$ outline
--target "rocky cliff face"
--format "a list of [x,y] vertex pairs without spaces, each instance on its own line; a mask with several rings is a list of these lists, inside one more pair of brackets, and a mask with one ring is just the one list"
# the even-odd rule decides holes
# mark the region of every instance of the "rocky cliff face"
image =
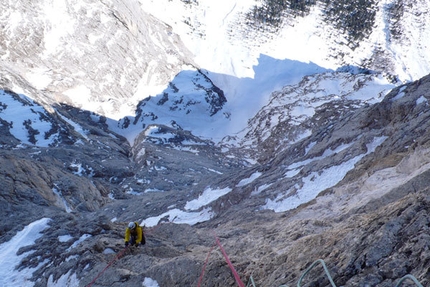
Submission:
[[[160,140],[161,135],[171,138],[172,129],[158,127],[157,132],[141,141],[140,154],[136,154],[121,137],[113,137],[102,122],[95,124],[88,120],[89,115],[70,107],[57,107],[57,111],[73,119],[90,131],[85,138],[78,133],[65,133],[64,140],[55,147],[16,147],[11,137],[2,137],[2,218],[2,242],[10,240],[18,229],[42,217],[54,218],[37,243],[21,251],[35,251],[21,262],[20,268],[39,267],[32,276],[36,286],[45,286],[69,278],[79,278],[79,287],[88,284],[123,248],[122,236],[127,222],[158,216],[173,206],[182,209],[207,186],[222,188],[231,187],[231,192],[209,203],[205,208],[211,207],[215,215],[209,220],[193,225],[174,223],[175,219],[167,216],[154,226],[147,228],[147,244],[140,249],[128,251],[99,278],[94,286],[135,286],[152,277],[161,286],[191,286],[197,284],[205,261],[218,236],[244,282],[252,275],[257,286],[294,285],[309,263],[321,258],[325,260],[336,284],[344,286],[390,286],[407,274],[414,274],[424,286],[429,280],[429,222],[428,175],[429,163],[428,104],[429,76],[418,81],[395,89],[379,103],[355,108],[322,125],[309,137],[291,145],[290,149],[279,150],[272,148],[272,157],[255,166],[223,153],[216,146],[202,142],[188,133],[176,134],[174,141]],[[359,156],[354,167],[334,186],[327,187],[314,199],[282,212],[273,212],[264,205],[306,195],[300,191],[312,181],[322,183],[318,179],[332,167],[347,167],[341,164]],[[219,250],[215,249],[210,256],[202,282],[208,286],[235,286],[235,281]],[[326,284],[327,280],[318,269],[303,280],[314,285]],[[294,164],[301,167],[295,176],[284,176]],[[317,113],[306,122],[320,122],[321,114]],[[239,183],[257,173],[261,175],[245,184]],[[194,152],[184,150],[190,141],[199,144],[189,146]],[[71,239],[62,243],[57,238],[68,235]],[[82,244],[72,245],[75,241],[83,238]],[[159,192],[151,192],[151,188],[157,188]]]
[[[0,35],[2,39],[1,48],[2,68],[26,78],[32,86],[45,92],[38,96],[50,103],[63,102],[82,109],[85,103],[90,102],[94,111],[103,115],[118,114],[120,110],[133,111],[140,98],[150,95],[150,89],[143,87],[162,87],[186,66],[193,66],[192,57],[177,35],[173,34],[170,27],[144,12],[137,1],[107,1],[90,3],[72,2],[51,3],[46,1],[26,1],[3,1],[0,7],[4,13],[1,20],[2,24]],[[123,99],[128,99],[125,105]],[[140,94],[134,98],[135,93]],[[11,82],[22,88],[15,82]]]
[[[17,272],[31,271],[25,279],[30,286],[86,286],[96,278],[95,286],[150,286],[153,279],[161,286],[196,286],[204,269],[203,286],[236,286],[235,281],[219,249],[213,249],[217,235],[243,281],[253,277],[257,286],[295,285],[305,268],[319,258],[325,260],[337,286],[391,286],[407,274],[413,274],[424,286],[430,282],[429,221],[430,200],[428,190],[430,164],[429,125],[430,76],[398,87],[377,84],[381,75],[365,69],[353,72],[351,68],[311,75],[275,91],[244,130],[217,143],[194,134],[181,120],[193,117],[207,129],[215,117],[229,122],[229,115],[223,109],[228,98],[204,70],[197,69],[189,52],[167,25],[140,10],[138,2],[61,3],[54,10],[43,1],[2,2],[2,31],[0,77],[0,243],[13,242],[18,231],[41,218],[50,218],[48,226],[34,243],[17,251],[22,258],[16,268]],[[122,253],[124,228],[130,220],[147,223],[145,246]],[[307,285],[320,286],[329,284],[322,272],[312,272],[304,279]],[[134,102],[134,113],[118,120],[106,115]],[[397,1],[390,6],[394,19],[401,19],[411,6]],[[391,23],[390,33],[404,39],[400,22]],[[313,9],[282,6],[284,12],[293,9],[301,18]],[[160,88],[154,97],[140,97],[153,86]],[[364,38],[370,33],[369,22],[357,35]],[[335,4],[328,3],[328,17],[335,17]],[[54,18],[52,11],[61,11],[71,19]],[[181,1],[188,7],[198,7],[198,1]],[[365,1],[368,12],[372,15],[372,1]],[[99,278],[99,273],[112,262]],[[296,3],[284,0],[283,5]]]

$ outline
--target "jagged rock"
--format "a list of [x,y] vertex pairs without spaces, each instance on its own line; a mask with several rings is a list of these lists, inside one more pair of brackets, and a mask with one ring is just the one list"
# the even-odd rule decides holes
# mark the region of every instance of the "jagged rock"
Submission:
[[[391,286],[402,276],[413,273],[425,286],[430,282],[429,222],[430,200],[428,193],[430,163],[428,95],[430,76],[394,89],[385,97],[386,86],[362,102],[351,96],[374,81],[378,75],[364,70],[351,74],[350,68],[306,77],[298,84],[286,86],[272,95],[270,102],[250,120],[243,136],[229,136],[238,142],[235,146],[226,140],[218,145],[187,130],[179,120],[156,121],[167,110],[193,116],[192,107],[201,107],[208,123],[216,116],[228,122],[228,114],[221,113],[227,98],[203,70],[196,68],[191,56],[170,27],[139,9],[137,2],[96,2],[83,6],[73,2],[65,15],[76,16],[81,28],[68,30],[59,39],[63,48],[51,50],[45,34],[56,27],[40,8],[44,1],[18,1],[15,6],[29,19],[20,26],[2,29],[0,77],[1,97],[11,96],[34,117],[16,125],[26,131],[25,139],[20,139],[12,132],[13,122],[2,117],[9,111],[0,98],[0,217],[0,243],[11,240],[18,230],[42,217],[51,218],[48,227],[34,245],[23,247],[18,253],[24,256],[17,269],[36,268],[31,279],[37,287],[46,286],[63,278],[75,278],[82,287],[97,278],[95,286],[141,286],[145,278],[152,278],[161,286],[196,286],[208,258],[203,280],[205,286],[235,286],[235,281],[215,241],[217,236],[244,282],[252,275],[258,286],[295,285],[305,268],[320,257],[325,260],[338,286]],[[184,211],[186,204],[212,188],[232,191],[196,209],[210,208],[213,215],[209,220],[192,225],[178,224],[164,212],[175,208]],[[124,249],[124,231],[129,220],[141,221],[159,215],[158,225],[146,229],[147,243],[139,248]],[[166,89],[156,97],[136,99],[137,113],[116,121],[107,115],[112,110],[116,113],[132,95],[151,94],[141,88],[146,85],[170,82]],[[299,190],[332,168],[339,177],[335,184],[321,181],[307,191],[312,194],[290,209],[273,212],[266,204],[300,197]],[[390,55],[376,49],[369,61],[362,64],[368,68],[388,65],[386,73],[393,72]],[[197,100],[179,93],[175,80],[192,81],[200,96]],[[316,98],[323,81],[348,85],[340,94],[328,93]],[[328,285],[327,277],[314,270],[304,279],[312,286]],[[290,112],[298,106],[297,98],[314,110],[307,116]],[[89,96],[98,113],[84,109],[77,95]],[[130,141],[117,133],[133,128],[137,135]],[[370,27],[366,21],[364,29],[356,31],[352,38],[368,35]],[[404,7],[395,4],[393,18],[401,18]],[[396,22],[389,27],[402,40],[400,24]],[[34,124],[42,119],[49,125],[45,133]],[[40,145],[41,140],[58,133],[50,145]],[[8,13],[2,20],[10,17],[9,3],[1,2],[0,8]],[[145,30],[156,31],[153,39]],[[366,10],[372,18],[375,10]],[[185,65],[191,72],[181,72]],[[381,61],[373,57],[383,55]]]
[[[318,258],[324,259],[336,283],[343,286],[368,285],[382,286],[391,285],[406,274],[413,274],[425,285],[428,281],[428,216],[430,201],[428,197],[428,164],[430,157],[426,128],[428,114],[423,96],[428,88],[428,77],[418,82],[394,90],[380,103],[351,110],[335,121],[319,127],[318,132],[285,150],[279,150],[267,164],[249,167],[232,158],[224,158],[218,147],[210,144],[196,146],[197,153],[176,150],[178,142],[153,142],[142,135],[135,151],[128,147],[125,140],[111,137],[103,124],[95,125],[86,145],[76,146],[62,143],[61,148],[39,148],[3,149],[0,159],[6,189],[2,189],[2,216],[10,216],[2,224],[2,240],[9,240],[17,229],[42,216],[55,218],[37,243],[37,252],[23,260],[20,268],[40,266],[33,276],[37,286],[45,286],[49,280],[54,282],[67,274],[76,274],[82,285],[90,283],[123,249],[123,235],[128,220],[140,220],[161,214],[172,206],[182,207],[209,184],[220,187],[233,187],[231,192],[209,204],[217,214],[210,220],[193,226],[162,223],[153,228],[147,228],[147,245],[126,252],[111,265],[94,286],[133,286],[150,277],[161,286],[181,286],[196,285],[208,254],[209,259],[203,279],[207,286],[235,286],[235,281],[217,246],[213,250],[216,234],[244,282],[252,275],[258,286],[294,285],[307,266]],[[367,152],[372,138],[384,136],[385,140],[373,153],[363,156],[353,169],[336,185],[325,190],[315,199],[286,212],[276,212],[260,209],[270,195],[298,182],[283,176],[286,165],[321,157],[325,150],[335,150],[338,146],[347,144],[349,148],[303,165],[300,177],[334,165]],[[157,193],[141,192],[152,185],[136,179],[135,175],[149,177],[151,170],[158,173],[153,179],[174,179],[175,189],[164,184],[166,191]],[[324,285],[327,279],[317,269],[304,278],[313,285]],[[167,139],[172,132],[183,139],[199,141],[186,132],[163,128]],[[192,167],[200,173],[193,181],[181,181],[180,177]],[[240,185],[241,180],[255,173],[262,174],[248,184]],[[130,186],[140,191],[141,195],[127,194]],[[273,183],[262,192],[256,193],[258,186]],[[53,192],[54,187],[61,191],[64,202]],[[221,170],[211,177],[207,167]],[[76,169],[73,165],[77,159],[85,169]],[[35,250],[36,246],[28,246],[20,252]],[[59,241],[60,236],[70,236],[69,241]],[[86,115],[80,115],[75,121],[85,121]],[[166,170],[155,170],[156,165],[165,166]],[[50,264],[38,265],[45,260],[52,262],[53,269]],[[311,141],[316,143],[304,153]],[[108,199],[108,194],[114,194],[115,200]],[[143,148],[146,154],[138,155]],[[161,186],[156,180],[153,186]],[[73,210],[69,213],[65,204]],[[407,107],[408,113],[401,112]]]

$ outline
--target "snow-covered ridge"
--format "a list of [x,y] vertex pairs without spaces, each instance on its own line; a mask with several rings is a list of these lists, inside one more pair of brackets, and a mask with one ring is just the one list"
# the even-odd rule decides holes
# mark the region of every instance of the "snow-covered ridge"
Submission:
[[241,146],[249,146],[254,148],[265,141],[270,137],[272,141],[278,138],[276,131],[282,129],[279,135],[278,145],[293,144],[312,134],[312,128],[316,125],[321,125],[325,123],[323,122],[309,124],[313,117],[318,117],[317,113],[325,113],[326,110],[333,109],[331,116],[324,121],[333,120],[338,116],[350,110],[382,101],[387,93],[396,86],[379,75],[359,74],[354,74],[343,72],[328,72],[304,77],[299,84],[286,86],[272,94],[269,102],[248,123],[248,127],[241,132],[239,137]]
[[[313,247],[329,244],[341,265],[337,270],[356,283],[361,272],[367,274],[368,248],[357,255],[347,252],[355,247],[321,232],[328,228],[356,243],[356,235],[344,233],[353,227],[347,219],[353,209],[374,210],[366,202],[373,201],[394,211],[391,219],[368,213],[375,226],[358,244],[368,244],[375,249],[385,245],[366,241],[381,226],[390,232],[404,221],[406,228],[417,226],[410,221],[413,213],[397,201],[394,207],[387,204],[404,193],[408,198],[402,201],[421,214],[417,221],[423,223],[422,235],[427,235],[428,188],[428,102],[429,78],[398,88],[387,80],[398,78],[406,81],[428,71],[427,28],[428,1],[417,1],[404,7],[394,28],[390,12],[398,1],[378,1],[369,11],[375,21],[373,30],[353,50],[342,34],[331,26],[324,26],[321,6],[311,6],[307,14],[284,22],[274,34],[263,35],[243,23],[243,16],[262,1],[210,1],[206,0],[108,1],[88,3],[40,1],[7,1],[0,4],[5,12],[0,18],[0,35],[6,39],[0,45],[0,130],[1,152],[2,200],[1,216],[8,219],[0,224],[9,241],[0,245],[0,253],[13,261],[0,261],[0,271],[5,279],[30,287],[36,282],[51,287],[75,287],[91,281],[123,245],[122,233],[127,221],[136,220],[149,227],[158,226],[161,235],[152,237],[144,256],[128,257],[103,280],[123,285],[159,286],[156,281],[179,285],[175,275],[193,281],[183,270],[199,271],[211,243],[205,235],[215,229],[221,232],[242,268],[251,271],[261,270],[261,262],[273,275],[269,286],[287,279],[275,262],[297,278],[286,261],[328,253]],[[429,268],[423,243],[386,255],[390,260],[415,249],[422,274]],[[386,274],[391,274],[391,260],[373,266]],[[294,247],[301,242],[313,248],[311,252]],[[225,275],[216,263],[211,273]],[[380,197],[397,189],[386,202]],[[339,1],[333,4],[358,4],[354,1]],[[392,281],[391,277],[383,275],[379,280]]]
[[[282,1],[278,4],[266,1],[230,1],[224,0],[216,2],[205,0],[189,2],[178,0],[169,1],[141,0],[143,9],[172,26],[174,32],[179,34],[188,48],[193,52],[199,65],[210,71],[240,77],[253,77],[252,67],[261,54],[281,60],[286,59],[309,63],[314,63],[322,67],[335,70],[344,65],[354,65],[396,76],[402,81],[415,80],[428,74],[430,70],[429,51],[425,47],[430,45],[430,32],[428,20],[429,1],[418,1],[405,5],[393,0],[367,1],[310,1],[303,3],[304,7],[295,7],[288,1]],[[275,32],[270,33],[271,20],[275,20],[277,27]],[[268,9],[267,5],[278,5],[277,9]],[[181,11],[178,13],[170,13],[170,11]],[[268,13],[279,13],[272,16]]]
[[43,107],[24,95],[20,95],[2,90],[0,90],[0,124],[8,129],[13,136],[24,144],[42,146],[54,146],[60,139],[60,128],[56,122],[52,119],[50,115]]
[[[392,0],[380,0],[368,9],[374,25],[352,48],[343,30],[335,25],[326,25],[325,6],[318,0],[292,19],[289,8],[284,11],[279,20],[281,24],[275,33],[267,33],[263,26],[261,31],[250,23],[249,13],[266,5],[265,1],[198,1],[164,0],[116,1],[84,5],[80,3],[59,3],[53,5],[43,0],[32,2],[30,11],[23,3],[4,2],[2,8],[6,13],[0,19],[5,28],[1,32],[5,40],[0,51],[3,67],[9,67],[36,89],[44,93],[25,94],[37,101],[50,103],[63,102],[105,116],[115,121],[135,118],[136,107],[147,97],[157,97],[174,85],[193,79],[182,76],[187,72],[203,71],[208,80],[224,94],[227,103],[217,106],[217,118],[204,118],[201,126],[191,125],[173,119],[182,126],[195,130],[197,135],[208,138],[208,133],[218,141],[245,128],[247,122],[267,103],[272,92],[279,90],[284,86],[298,84],[304,76],[334,70],[347,66],[355,66],[379,73],[393,80],[397,78],[403,81],[415,80],[429,73],[429,32],[427,18],[428,4],[425,0],[399,6]],[[332,3],[334,9],[363,9],[356,0]],[[14,78],[2,86],[18,93],[26,89],[23,81]],[[192,96],[194,102],[204,102],[204,93]],[[126,136],[133,141],[138,132],[129,130]],[[178,114],[170,113],[168,117],[183,119],[178,105]],[[193,95],[184,87],[181,97]],[[157,124],[165,124],[168,118],[159,117]],[[204,105],[199,108],[213,115],[216,110],[208,110]],[[16,45],[22,38],[26,45]],[[19,60],[25,54],[26,62]]]

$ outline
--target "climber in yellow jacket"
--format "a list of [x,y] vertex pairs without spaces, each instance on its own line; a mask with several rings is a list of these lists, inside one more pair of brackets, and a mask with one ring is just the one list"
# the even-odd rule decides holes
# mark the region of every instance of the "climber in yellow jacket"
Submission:
[[137,247],[141,244],[144,245],[146,240],[143,231],[143,227],[139,226],[140,225],[136,222],[130,222],[125,232],[125,237],[124,242],[125,240],[125,246],[128,246],[129,244],[134,245]]

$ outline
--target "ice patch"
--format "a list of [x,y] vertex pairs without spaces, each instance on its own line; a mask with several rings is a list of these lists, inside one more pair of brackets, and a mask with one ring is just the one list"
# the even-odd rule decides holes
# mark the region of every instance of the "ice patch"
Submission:
[[171,222],[179,224],[186,224],[193,225],[202,222],[206,221],[212,218],[213,214],[212,210],[208,208],[198,212],[187,212],[177,209],[173,209],[166,212],[160,215],[155,217],[147,218],[146,220],[142,221],[140,225],[144,225],[148,227],[155,226],[159,224],[160,220]]
[[158,282],[150,278],[146,277],[143,282],[142,285],[144,287],[159,287]]
[[233,189],[226,187],[228,188],[220,189],[216,189],[214,190],[210,188],[207,188],[197,199],[190,201],[186,203],[185,208],[187,210],[196,210],[214,201],[220,197],[230,192]]
[[69,235],[60,235],[62,236],[58,236],[58,240],[61,242],[66,242],[72,239],[73,239],[73,237]]
[[[366,145],[367,147],[367,153],[359,155],[340,165],[330,167],[318,173],[314,172],[302,179],[303,185],[300,189],[295,187],[283,193],[281,193],[273,200],[268,198],[265,205],[261,209],[270,209],[276,212],[282,212],[293,209],[299,206],[316,198],[319,193],[326,189],[334,186],[342,180],[347,173],[349,171],[353,169],[356,163],[368,154],[373,153],[377,146],[378,146],[384,142],[387,137],[383,136],[384,137],[376,137],[373,141]],[[336,150],[342,150],[346,147],[344,144]],[[329,150],[326,154],[332,154],[333,151]]]
[[256,179],[262,175],[262,173],[260,172],[256,172],[254,173],[248,178],[242,179],[237,185],[237,187],[241,187],[246,185],[252,182]]

